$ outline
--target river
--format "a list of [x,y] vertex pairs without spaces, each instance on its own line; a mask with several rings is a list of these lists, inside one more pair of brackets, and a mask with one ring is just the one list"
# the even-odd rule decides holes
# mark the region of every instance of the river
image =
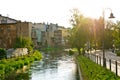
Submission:
[[22,73],[18,75],[17,76],[15,80],[79,80],[78,77],[77,73],[77,69],[74,59],[73,61],[73,57],[68,55],[68,54],[65,53],[67,52],[55,52],[53,53],[42,53],[43,55],[43,59],[40,61],[36,61],[32,64],[31,65],[29,70],[24,73]]

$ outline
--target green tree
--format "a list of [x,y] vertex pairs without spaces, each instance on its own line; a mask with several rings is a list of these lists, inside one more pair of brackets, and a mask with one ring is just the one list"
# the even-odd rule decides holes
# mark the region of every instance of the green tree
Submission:
[[18,37],[17,39],[16,37],[16,41],[14,47],[15,48],[27,48],[30,53],[33,49],[33,43],[31,39],[27,37]]
[[95,19],[94,22],[94,30],[95,28],[94,33],[94,39],[95,47],[97,48],[101,48],[102,47],[103,39],[103,27],[104,29],[103,22],[103,18],[101,16],[99,19]]
[[[94,21],[94,24],[96,28],[95,33],[95,40],[94,38],[96,45],[96,47],[100,49],[102,49],[103,45],[104,42],[104,49],[107,49],[112,48],[113,44],[113,38],[114,40],[113,36],[113,33],[114,29],[113,31],[115,24],[111,21],[107,21],[103,22],[103,18],[101,16],[100,18]],[[104,24],[103,25],[103,23],[104,23]],[[105,23],[106,23],[106,24],[105,25]]]
[[105,29],[105,35],[104,42],[105,40],[104,46],[105,44],[105,49],[108,49],[113,47],[113,41],[112,30],[110,29]]
[[120,21],[116,21],[118,22],[113,26],[113,32],[114,30],[113,34],[114,40],[113,39],[115,47],[119,49],[120,51]]
[[89,18],[84,17],[79,11],[78,9],[73,9],[72,12],[73,14],[70,21],[73,27],[70,34],[69,39],[69,41],[72,47],[76,47],[80,55],[81,53],[80,49],[83,48],[83,50],[87,41],[88,43],[88,41],[90,37],[90,28],[92,25],[91,19]]

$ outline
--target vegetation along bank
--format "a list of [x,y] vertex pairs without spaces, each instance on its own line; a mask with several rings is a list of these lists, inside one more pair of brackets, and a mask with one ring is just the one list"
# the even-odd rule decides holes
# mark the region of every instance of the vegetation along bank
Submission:
[[42,58],[42,56],[40,52],[36,50],[32,53],[27,55],[26,55],[15,58],[5,59],[0,60],[0,80],[4,80],[4,78],[10,74],[12,72],[17,70],[18,69],[24,68],[22,67],[26,65],[27,65],[35,61],[43,59]]
[[112,72],[111,71],[104,68],[98,65],[94,62],[93,62],[87,58],[81,55],[76,57],[78,58],[77,59],[80,65],[80,67],[82,74],[83,80],[120,80],[120,77],[117,76]]

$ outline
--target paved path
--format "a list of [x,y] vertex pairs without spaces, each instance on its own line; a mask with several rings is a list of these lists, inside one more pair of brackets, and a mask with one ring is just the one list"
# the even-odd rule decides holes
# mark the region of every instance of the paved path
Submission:
[[[105,51],[105,58],[107,59],[116,60],[120,62],[120,57],[116,55],[116,54],[111,51],[107,51],[109,50]],[[102,57],[103,56],[103,52],[100,50],[95,51],[97,52],[93,51],[90,53],[98,55]]]
[[[120,57],[116,55],[116,54],[111,51],[105,51],[106,64],[106,68],[109,69],[110,69],[110,64],[109,60],[111,59],[111,71],[115,73],[116,73],[116,67],[115,62],[116,60],[118,65],[117,66],[117,73],[120,77]],[[100,64],[103,65],[103,61],[102,57],[103,58],[103,54],[102,50],[98,50],[96,51],[91,51],[90,54],[92,54],[96,55],[101,56],[101,59],[99,57],[98,60],[98,64],[102,63]],[[97,60],[95,56],[92,56],[91,59],[92,60],[95,62],[97,62]],[[101,62],[99,61],[101,60]]]

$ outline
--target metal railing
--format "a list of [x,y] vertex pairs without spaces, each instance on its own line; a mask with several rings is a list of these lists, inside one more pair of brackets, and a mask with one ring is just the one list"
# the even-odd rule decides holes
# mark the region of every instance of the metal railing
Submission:
[[[118,76],[120,76],[120,61],[115,60],[113,59],[109,59],[105,58],[106,67],[104,68],[106,68],[113,72]],[[103,57],[99,55],[86,53],[85,56],[87,57],[91,60],[98,64],[98,65],[103,66]]]

